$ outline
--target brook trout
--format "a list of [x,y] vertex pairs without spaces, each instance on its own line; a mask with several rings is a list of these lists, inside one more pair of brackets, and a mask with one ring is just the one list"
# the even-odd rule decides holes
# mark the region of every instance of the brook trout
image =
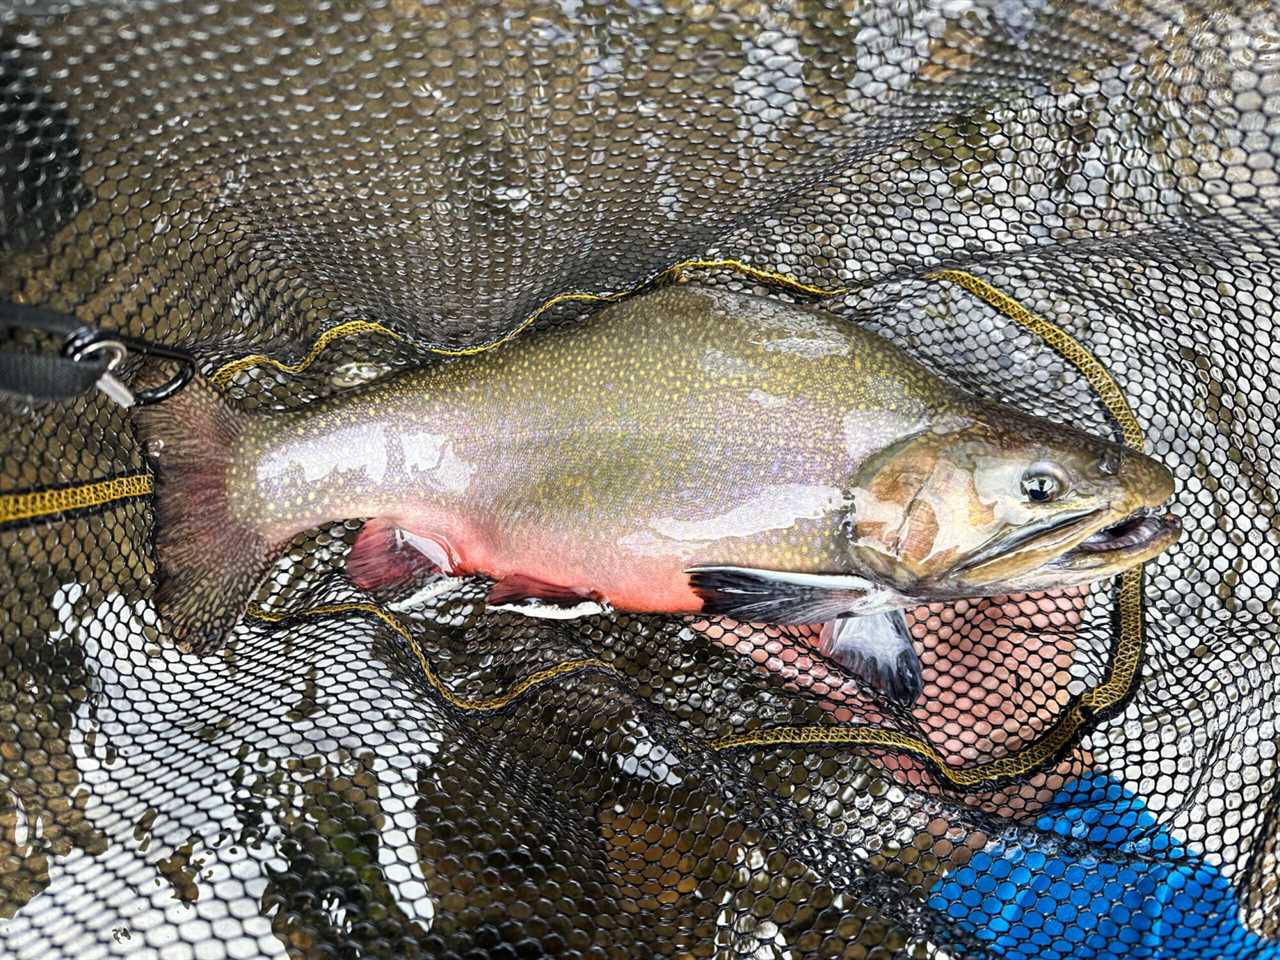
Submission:
[[328,522],[367,517],[348,558],[348,572],[356,584],[372,591],[431,573],[492,577],[489,604],[541,616],[575,616],[610,607],[635,612],[725,615],[746,622],[827,624],[822,649],[891,697],[910,702],[920,691],[920,670],[901,611],[926,601],[1054,589],[1113,575],[1171,546],[1181,533],[1176,518],[1151,514],[1174,491],[1171,473],[1153,459],[1106,440],[971,395],[942,380],[885,340],[821,310],[708,288],[677,285],[623,301],[575,327],[533,331],[491,351],[411,372],[283,414],[238,413],[205,383],[138,413],[157,470],[158,609],[170,635],[190,652],[216,652],[241,616],[270,563],[298,533]]

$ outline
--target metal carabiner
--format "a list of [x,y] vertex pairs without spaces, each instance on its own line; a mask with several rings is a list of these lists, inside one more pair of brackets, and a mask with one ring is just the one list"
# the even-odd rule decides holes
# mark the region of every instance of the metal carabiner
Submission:
[[177,371],[173,377],[160,385],[135,392],[135,399],[138,405],[144,406],[163,401],[187,385],[197,372],[197,364],[193,355],[182,349],[129,337],[118,337],[124,344],[133,351],[177,364]]
[[121,407],[128,408],[136,404],[137,399],[127,385],[114,376],[113,372],[127,357],[127,348],[117,339],[99,339],[92,341],[72,354],[71,359],[78,362],[95,354],[104,352],[110,354],[105,369],[94,385]]
[[[118,360],[113,356],[108,366],[107,376],[129,352],[153,357],[177,364],[177,372],[168,380],[156,386],[132,392],[133,405],[144,406],[163,401],[188,384],[196,373],[196,359],[185,350],[116,333],[86,328],[69,339],[64,348],[64,354],[76,360],[104,349],[119,356]],[[108,386],[100,382],[98,386],[110,393]]]

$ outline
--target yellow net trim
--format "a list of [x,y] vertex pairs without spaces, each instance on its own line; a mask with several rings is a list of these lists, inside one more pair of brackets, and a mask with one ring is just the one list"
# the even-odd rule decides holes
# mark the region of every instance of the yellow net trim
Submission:
[[[429,352],[444,356],[466,356],[484,352],[511,341],[550,309],[568,302],[614,302],[625,298],[650,285],[682,280],[687,271],[701,269],[730,269],[757,281],[813,296],[830,297],[848,292],[845,288],[831,289],[810,285],[780,273],[759,269],[734,259],[683,261],[667,268],[652,278],[619,291],[601,293],[580,291],[564,293],[550,298],[509,331],[497,339],[475,346],[456,349],[426,347]],[[256,366],[269,366],[281,372],[295,374],[303,371],[313,364],[332,343],[345,337],[363,334],[375,334],[403,340],[400,334],[380,324],[364,321],[348,321],[325,331],[315,342],[304,358],[295,363],[289,363],[261,354],[253,354],[230,362],[217,369],[210,377],[211,383],[225,388],[238,373]]]
[[1102,364],[1082,345],[1063,329],[1027,309],[1010,297],[979,278],[958,270],[944,270],[927,275],[926,279],[953,282],[973,294],[1043,340],[1047,345],[1075,367],[1090,385],[1121,429],[1124,443],[1135,450],[1143,450],[1144,440],[1141,428],[1121,389]]
[[99,506],[126,499],[149,495],[154,490],[153,478],[145,473],[102,480],[76,486],[34,490],[0,495],[0,524],[62,514],[66,512]]
[[493,711],[506,706],[531,690],[566,675],[588,669],[616,673],[616,669],[606,662],[596,658],[583,658],[567,660],[535,672],[519,680],[503,693],[485,697],[471,698],[458,695],[443,682],[411,632],[396,618],[372,603],[351,602],[317,606],[297,613],[275,613],[259,609],[250,612],[249,616],[260,621],[275,623],[297,619],[355,613],[371,615],[395,632],[409,645],[428,683],[450,704],[460,709],[471,711]]
[[226,364],[212,374],[209,380],[217,386],[224,387],[239,373],[254,366],[267,365],[285,373],[296,374],[308,368],[334,341],[353,335],[370,333],[388,336],[394,339],[401,339],[398,333],[380,324],[364,321],[348,321],[325,331],[315,342],[305,357],[296,363],[290,364],[262,354],[252,354]]

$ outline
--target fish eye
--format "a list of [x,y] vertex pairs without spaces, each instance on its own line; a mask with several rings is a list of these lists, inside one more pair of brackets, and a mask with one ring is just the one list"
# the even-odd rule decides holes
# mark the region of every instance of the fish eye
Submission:
[[1066,479],[1060,467],[1055,464],[1047,462],[1038,462],[1030,467],[1023,475],[1021,482],[1021,490],[1028,500],[1039,503],[1049,502],[1059,497],[1067,488]]

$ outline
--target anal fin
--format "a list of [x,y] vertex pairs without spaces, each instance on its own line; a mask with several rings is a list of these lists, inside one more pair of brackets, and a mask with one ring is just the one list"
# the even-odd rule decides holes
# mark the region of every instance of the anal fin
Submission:
[[888,612],[862,616],[841,617],[824,625],[819,642],[819,649],[836,662],[905,707],[917,700],[923,686],[921,666],[912,644],[909,628],[902,610],[896,609]]
[[495,582],[487,595],[486,602],[489,608],[515,612],[526,616],[550,619],[571,619],[607,612],[610,608],[601,595],[588,588],[559,585],[521,574],[511,574]]
[[402,585],[427,577],[447,575],[453,571],[454,561],[447,544],[437,537],[408,530],[387,519],[376,518],[364,523],[347,558],[347,570],[350,578],[360,589],[373,590]]

